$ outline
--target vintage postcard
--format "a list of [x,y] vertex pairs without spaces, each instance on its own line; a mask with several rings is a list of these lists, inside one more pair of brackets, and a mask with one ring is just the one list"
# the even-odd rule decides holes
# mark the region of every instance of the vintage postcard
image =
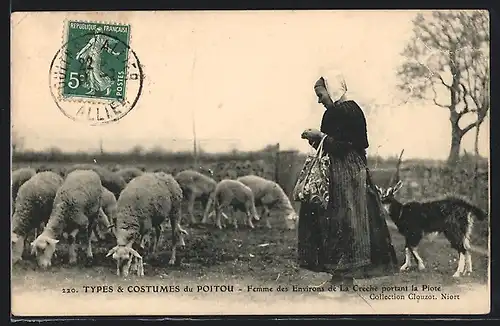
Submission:
[[14,317],[123,315],[128,316],[216,315],[479,314],[490,312],[489,105],[490,61],[489,13],[483,10],[449,11],[175,11],[109,12],[14,12],[11,17],[12,212],[11,216],[12,312]]

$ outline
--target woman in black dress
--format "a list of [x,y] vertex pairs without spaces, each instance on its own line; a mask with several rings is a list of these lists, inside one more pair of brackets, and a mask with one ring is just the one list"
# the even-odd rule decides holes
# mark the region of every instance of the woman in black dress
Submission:
[[354,278],[365,277],[375,272],[390,273],[397,262],[385,218],[385,213],[380,202],[380,197],[371,180],[367,166],[366,151],[368,147],[366,120],[363,112],[356,102],[347,98],[347,86],[341,73],[333,73],[319,78],[314,87],[318,100],[326,109],[322,119],[320,130],[308,129],[302,133],[302,138],[307,139],[312,147],[317,148],[322,138],[326,135],[322,148],[330,157],[329,201],[327,209],[311,203],[302,203],[299,214],[298,243],[299,265],[303,268],[314,271],[331,273],[333,282],[351,283]]

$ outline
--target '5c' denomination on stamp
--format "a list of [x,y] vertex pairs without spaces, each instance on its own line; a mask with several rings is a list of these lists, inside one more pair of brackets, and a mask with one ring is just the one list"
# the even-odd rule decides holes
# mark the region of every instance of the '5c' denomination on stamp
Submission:
[[50,66],[50,87],[52,95],[59,109],[70,119],[87,122],[92,125],[107,123],[119,120],[132,110],[139,99],[143,85],[143,74],[141,65],[137,56],[130,46],[130,25],[92,22],[69,21],[66,26],[65,41],[62,47],[56,54]]

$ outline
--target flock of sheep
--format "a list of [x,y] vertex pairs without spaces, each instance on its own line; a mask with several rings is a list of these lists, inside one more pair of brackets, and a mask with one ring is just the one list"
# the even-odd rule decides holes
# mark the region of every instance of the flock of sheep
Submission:
[[[78,234],[83,231],[87,258],[93,258],[92,241],[112,237],[116,244],[108,253],[116,262],[118,275],[127,276],[132,270],[140,276],[144,275],[142,252],[155,255],[164,224],[169,221],[172,235],[172,249],[169,264],[175,264],[177,247],[185,245],[183,237],[189,233],[181,226],[183,221],[182,206],[187,203],[187,224],[197,224],[194,209],[195,202],[200,201],[204,208],[202,223],[214,223],[217,228],[222,229],[230,222],[236,229],[238,225],[236,214],[239,210],[246,214],[244,224],[254,229],[254,221],[262,220],[266,227],[271,228],[269,217],[272,210],[280,211],[285,228],[294,229],[298,217],[288,197],[280,186],[275,182],[256,175],[248,175],[233,179],[224,179],[219,182],[204,174],[194,170],[184,170],[174,175],[163,172],[147,172],[134,168],[126,168],[116,171],[112,171],[96,164],[77,164],[61,173],[49,171],[38,172],[30,168],[20,168],[12,172],[12,222],[11,235],[13,264],[22,259],[28,237],[35,238],[29,245],[31,255],[35,256],[39,266],[45,268],[50,267],[57,243],[62,239],[67,239],[70,265],[77,263],[76,243]],[[262,213],[258,213],[256,207],[262,207]],[[231,214],[225,214],[231,209]]]

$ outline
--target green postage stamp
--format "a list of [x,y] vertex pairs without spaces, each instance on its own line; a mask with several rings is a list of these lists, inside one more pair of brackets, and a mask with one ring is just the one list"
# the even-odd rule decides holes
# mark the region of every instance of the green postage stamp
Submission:
[[121,101],[125,99],[127,67],[130,37],[130,25],[115,25],[99,23],[74,22],[69,21],[67,31],[67,43],[65,56],[66,66],[64,84],[62,91],[63,97],[89,97]]
[[64,36],[65,40],[63,46],[56,54],[50,66],[51,91],[56,104],[65,115],[73,120],[84,121],[93,125],[116,121],[125,116],[136,104],[141,94],[143,78],[142,68],[137,56],[130,46],[131,36],[131,26],[126,24],[78,21],[67,21],[65,27]]

